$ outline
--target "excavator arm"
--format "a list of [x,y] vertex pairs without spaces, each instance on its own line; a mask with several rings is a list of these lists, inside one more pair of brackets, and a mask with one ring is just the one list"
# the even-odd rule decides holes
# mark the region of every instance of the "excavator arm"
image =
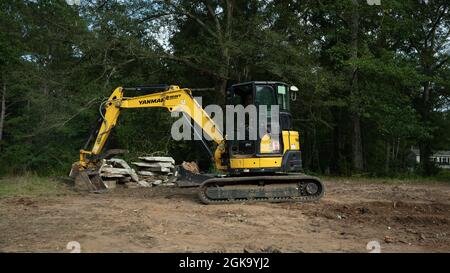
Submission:
[[116,125],[122,109],[131,108],[165,108],[171,112],[182,112],[191,118],[209,137],[213,141],[218,145],[214,154],[214,161],[218,170],[224,170],[227,168],[221,164],[221,159],[222,155],[225,151],[225,145],[224,136],[213,120],[193,98],[191,89],[181,88],[172,84],[167,90],[135,97],[127,97],[123,95],[127,88],[119,87],[115,89],[108,99],[102,103],[101,108],[102,121],[91,150],[80,149],[80,157],[79,166],[81,169],[88,168],[96,164],[96,158],[101,154],[110,135],[111,131]]

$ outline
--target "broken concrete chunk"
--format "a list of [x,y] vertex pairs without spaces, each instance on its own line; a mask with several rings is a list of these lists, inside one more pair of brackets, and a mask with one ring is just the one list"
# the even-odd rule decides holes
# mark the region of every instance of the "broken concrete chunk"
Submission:
[[151,183],[154,185],[158,185],[162,184],[163,181],[161,180],[156,180]]
[[174,166],[172,163],[160,162],[152,163],[136,162],[132,162],[132,164],[142,168],[174,168]]
[[140,187],[150,187],[153,186],[149,183],[145,181],[139,181],[136,183],[138,183]]
[[143,168],[142,171],[158,172],[161,173],[170,173],[171,171],[171,169],[170,168],[162,167],[145,167],[147,168]]
[[139,181],[139,179],[134,169],[131,168],[124,160],[116,158],[114,158],[107,160],[110,162],[112,162],[121,166],[129,172],[128,174],[131,176],[132,180],[137,181],[135,182]]
[[175,186],[175,183],[170,182],[168,183],[162,183],[161,186]]
[[131,168],[128,164],[127,162],[122,159],[116,158],[112,158],[107,160],[107,164],[115,163],[122,167],[126,169],[131,169]]
[[159,171],[165,173],[169,173],[172,171],[168,168],[161,167]]
[[120,168],[114,168],[104,167],[106,168],[102,168],[101,171],[102,176],[107,175],[128,175],[130,174],[129,170],[124,169]]
[[163,162],[159,162],[157,163],[153,163],[151,167],[161,167],[173,169],[174,167],[175,166],[171,163]]
[[125,176],[122,174],[117,174],[107,173],[103,172],[105,173],[101,173],[101,177],[104,178],[122,178]]
[[175,164],[175,160],[171,157],[167,157],[149,156],[142,156],[144,157],[139,157],[139,159],[150,162],[168,162],[172,164]]
[[150,164],[149,163],[139,162],[131,162],[131,164],[139,167],[150,167]]
[[103,182],[107,189],[112,189],[116,188],[116,180],[103,180]]
[[157,175],[157,173],[149,171],[138,171],[138,175],[147,176],[153,176]]
[[126,188],[137,188],[140,186],[136,183],[132,182],[129,182],[124,184]]
[[156,157],[150,156],[148,157],[139,157],[144,161],[140,162],[132,162],[132,164],[138,168],[138,171],[130,167],[127,162],[121,159],[115,158],[102,161],[102,165],[99,170],[100,175],[105,181],[103,188],[111,189],[116,187],[118,183],[121,184],[128,188],[150,187],[158,185],[173,186],[176,179],[173,174],[177,171],[174,165],[175,161],[170,157]]

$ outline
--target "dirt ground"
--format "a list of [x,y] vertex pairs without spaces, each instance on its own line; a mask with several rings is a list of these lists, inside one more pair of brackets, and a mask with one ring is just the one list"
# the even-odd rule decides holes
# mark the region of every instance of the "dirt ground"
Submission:
[[104,194],[86,194],[76,193],[53,197],[20,197],[0,199],[0,252],[69,252],[66,247],[68,242],[76,241],[81,244],[81,252],[369,252],[366,245],[373,240],[379,242],[382,252],[450,252],[450,185],[380,184],[359,183],[342,180],[325,181],[326,193],[321,202],[302,204],[257,204],[205,205],[199,204],[194,189],[183,189],[168,187],[158,187],[143,189],[120,189]]

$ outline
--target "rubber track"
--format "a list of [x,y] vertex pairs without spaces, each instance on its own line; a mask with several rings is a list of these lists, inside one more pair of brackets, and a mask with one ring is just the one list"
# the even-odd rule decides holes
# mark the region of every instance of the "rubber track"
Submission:
[[[291,202],[309,202],[318,200],[324,195],[325,188],[321,181],[315,177],[303,175],[273,175],[269,176],[259,176],[237,177],[213,178],[205,181],[199,186],[198,196],[202,203],[207,204],[220,204],[231,203],[254,202],[268,202],[272,203]],[[218,200],[210,199],[206,194],[206,190],[210,187],[214,187],[218,184],[221,186],[246,185],[252,185],[258,186],[262,183],[267,183],[273,185],[280,183],[286,184],[292,183],[296,184],[309,182],[314,181],[319,186],[318,193],[313,195],[293,196],[280,197],[270,198],[270,197],[251,199],[225,199]]]

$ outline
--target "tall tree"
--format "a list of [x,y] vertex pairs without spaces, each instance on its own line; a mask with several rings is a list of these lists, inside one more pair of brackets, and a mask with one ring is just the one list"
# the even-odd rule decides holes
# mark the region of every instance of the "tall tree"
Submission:
[[432,152],[433,146],[432,144],[437,131],[433,124],[433,117],[435,112],[440,110],[440,104],[448,98],[449,94],[448,84],[449,78],[445,76],[445,71],[448,71],[450,56],[450,18],[449,5],[448,1],[407,1],[399,5],[400,9],[392,10],[389,19],[394,21],[396,32],[392,34],[399,44],[399,48],[406,58],[411,60],[415,65],[420,76],[421,82],[421,88],[411,94],[415,103],[415,107],[420,115],[422,124],[428,128],[430,133],[420,138],[419,142],[421,162],[424,174],[430,175],[433,169],[429,158]]

